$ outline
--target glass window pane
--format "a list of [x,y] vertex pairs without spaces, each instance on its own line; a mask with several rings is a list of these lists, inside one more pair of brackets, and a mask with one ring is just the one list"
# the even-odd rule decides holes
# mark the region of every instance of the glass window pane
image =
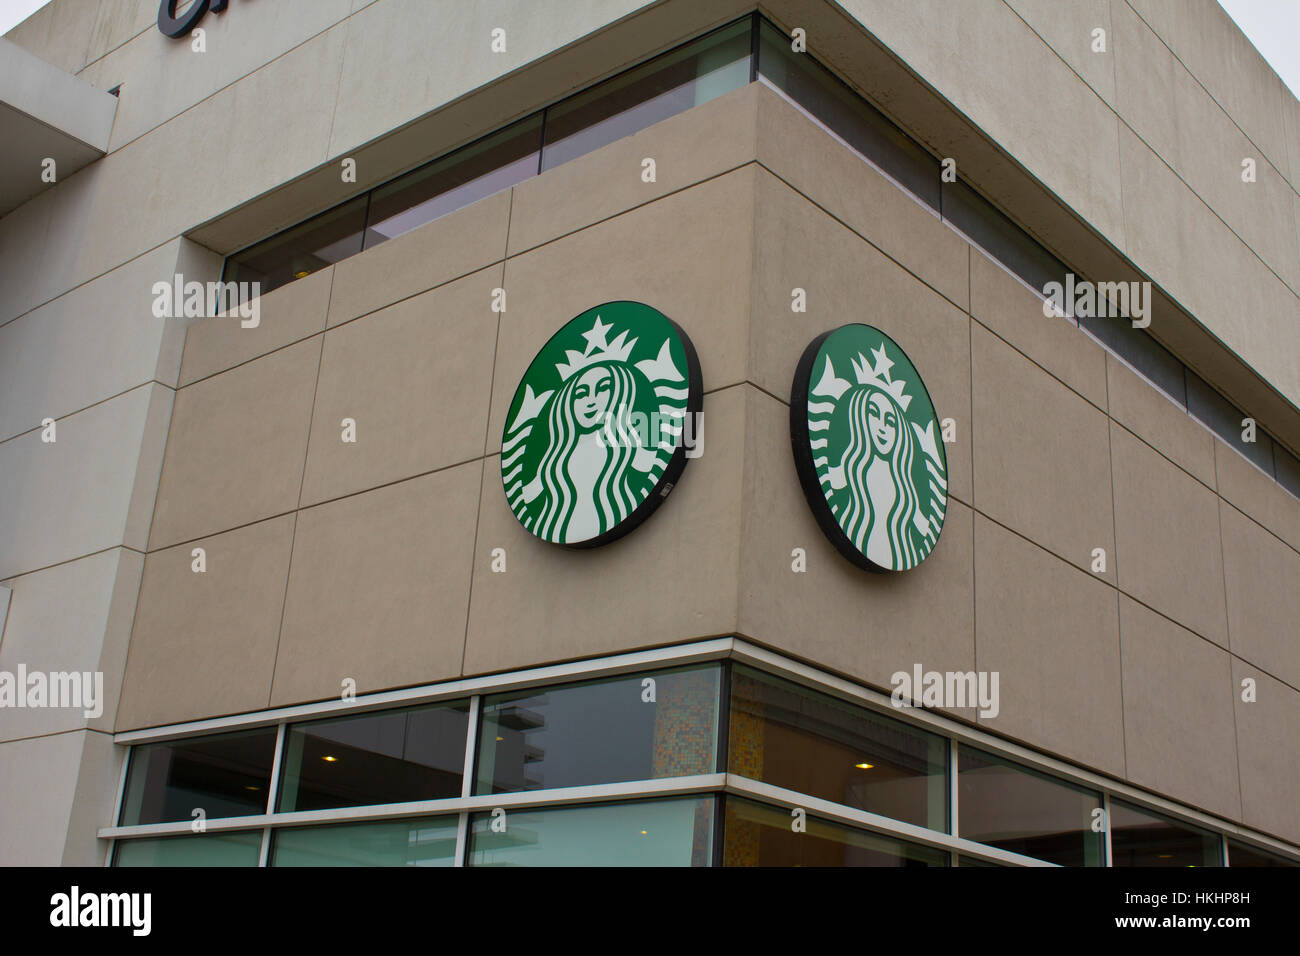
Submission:
[[960,867],[991,868],[1002,868],[1003,864],[996,863],[992,861],[969,856],[960,855],[958,865]]
[[814,867],[941,867],[948,865],[948,852],[807,816],[805,832],[794,832],[791,826],[791,811],[727,796],[725,801],[723,866]]
[[249,731],[142,745],[132,748],[120,824],[131,825],[191,820],[194,809],[202,809],[208,818],[236,816],[265,813],[277,732],[275,726]]
[[546,135],[541,168],[547,170],[747,84],[750,80],[750,19],[744,19],[605,81],[546,110]]
[[1300,497],[1300,461],[1275,442],[1274,447],[1276,480],[1293,495]]
[[1079,320],[1082,327],[1137,370],[1182,407],[1186,408],[1186,390],[1183,364],[1144,330],[1132,328],[1131,319],[1108,317],[1084,317]]
[[250,831],[219,832],[158,838],[120,840],[115,843],[114,867],[190,867],[207,866],[218,867],[259,866],[262,833],[259,829]]
[[454,866],[458,824],[456,815],[312,827],[279,828],[274,832],[271,866],[426,866],[447,867]]
[[404,175],[396,180],[373,191],[364,245],[368,249],[537,174],[541,132],[541,115],[537,114]]
[[838,699],[741,665],[733,668],[728,757],[729,772],[863,810],[939,830],[947,829],[947,740]]
[[1300,866],[1300,861],[1288,858],[1233,840],[1228,840],[1228,861],[1230,867],[1295,867]]
[[468,721],[468,701],[458,701],[411,709],[381,712],[293,725],[287,729],[279,808],[283,812],[457,797],[461,795]]
[[365,223],[367,197],[362,195],[227,258],[223,278],[227,282],[261,282],[260,292],[265,294],[297,278],[301,278],[361,251],[362,234]]
[[1161,816],[1112,799],[1110,818],[1113,867],[1165,866],[1188,867],[1221,866],[1220,836]]
[[714,797],[653,800],[541,810],[507,810],[504,832],[495,831],[491,814],[477,814],[471,818],[469,864],[476,866],[709,866],[711,858]]
[[1091,829],[1102,805],[1100,793],[1071,785],[965,745],[958,750],[959,834],[963,838],[1065,866],[1102,866],[1105,834]]
[[[508,693],[483,699],[475,794],[500,793],[711,773],[716,771],[716,745],[720,666],[712,664]],[[647,678],[654,679],[653,699],[647,699],[651,688],[642,685]]]
[[1244,414],[1224,397],[1189,369],[1187,373],[1187,406],[1190,413],[1210,428],[1216,435],[1270,475],[1274,477],[1272,443],[1270,437],[1260,429],[1256,430],[1256,442],[1246,442],[1242,440]]
[[1064,283],[1069,268],[991,203],[963,182],[942,183],[942,217],[1034,289],[1041,292],[1050,281]]
[[805,53],[793,53],[790,38],[764,19],[760,26],[759,74],[852,148],[932,208],[939,209],[939,162],[859,94]]

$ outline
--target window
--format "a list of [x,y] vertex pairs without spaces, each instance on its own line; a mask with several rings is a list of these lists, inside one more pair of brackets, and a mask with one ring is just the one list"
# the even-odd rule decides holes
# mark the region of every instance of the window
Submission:
[[364,245],[368,249],[526,179],[537,173],[541,135],[541,117],[533,116],[474,143],[374,190],[371,196]]
[[277,729],[270,728],[138,746],[132,749],[120,824],[124,825],[147,824],[193,820],[197,809],[207,818],[260,814],[266,811]]
[[1065,866],[1103,866],[1104,836],[1100,826],[1101,793],[1071,785],[968,746],[958,749],[958,828],[960,837]]
[[298,278],[302,278],[361,251],[368,197],[362,195],[231,256],[226,261],[223,277],[224,282],[258,282],[262,295]]
[[764,19],[760,23],[758,73],[766,80],[861,155],[933,209],[940,209],[939,162],[859,94],[805,53],[793,53],[789,38]]
[[709,866],[712,852],[713,797],[654,801],[639,801],[544,810],[515,810],[496,815],[476,814],[471,821],[470,866]]
[[1170,819],[1119,801],[1112,801],[1110,818],[1113,867],[1164,866],[1191,867],[1221,865],[1220,836]]
[[852,807],[938,830],[947,830],[947,740],[860,707],[743,666],[733,669],[728,749],[729,772]]
[[807,816],[803,833],[793,830],[791,811],[728,796],[725,801],[723,866],[812,867],[942,867],[948,864],[948,852]]
[[546,171],[744,85],[750,81],[751,20],[744,19],[583,91],[546,110],[546,141],[543,147],[541,170]]
[[448,867],[454,865],[457,840],[458,820],[456,816],[395,820],[314,827],[279,828],[275,834],[271,862],[272,866],[423,866]]
[[719,679],[719,665],[707,665],[510,693],[483,699],[475,794],[501,793],[691,775],[715,772]]
[[415,709],[374,713],[294,725],[288,727],[279,811],[297,811],[457,797],[461,795],[468,713],[467,700]]
[[260,830],[249,831],[219,832],[158,838],[120,841],[116,844],[114,867],[255,867],[259,863],[262,834]]
[[1228,862],[1230,867],[1295,867],[1300,866],[1300,862],[1233,840],[1228,840]]

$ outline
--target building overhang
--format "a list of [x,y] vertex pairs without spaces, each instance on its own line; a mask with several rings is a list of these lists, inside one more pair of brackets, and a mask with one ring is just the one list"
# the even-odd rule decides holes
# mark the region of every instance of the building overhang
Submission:
[[7,39],[0,38],[0,141],[7,145],[0,153],[0,217],[104,155],[107,150],[118,98],[40,59]]

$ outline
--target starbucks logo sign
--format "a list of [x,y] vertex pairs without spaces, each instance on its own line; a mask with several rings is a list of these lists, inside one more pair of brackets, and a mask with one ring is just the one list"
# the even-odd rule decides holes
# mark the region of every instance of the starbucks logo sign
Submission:
[[791,436],[796,466],[806,497],[822,529],[841,552],[858,566],[875,571],[902,571],[915,567],[931,553],[941,532],[947,505],[946,456],[934,407],[919,374],[901,348],[881,331],[865,324],[849,324],[817,337],[806,349],[797,366],[790,404]]
[[702,406],[702,383],[697,355],[686,333],[665,315],[642,303],[618,300],[589,309],[563,326],[537,354],[519,384],[507,414],[501,457],[502,479],[509,507],[526,530],[545,541],[576,548],[596,547],[618,538],[645,520],[670,492],[687,463]]

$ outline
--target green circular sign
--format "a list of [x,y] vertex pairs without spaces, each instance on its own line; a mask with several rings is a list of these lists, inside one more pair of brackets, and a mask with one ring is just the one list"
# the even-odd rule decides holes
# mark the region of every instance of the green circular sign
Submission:
[[537,354],[521,380],[508,411],[502,442],[502,479],[508,505],[524,528],[542,540],[574,548],[596,547],[622,536],[645,520],[672,490],[685,466],[702,406],[702,382],[697,354],[685,331],[657,310],[638,302],[614,301],[586,310],[561,328]]
[[940,424],[924,382],[903,350],[886,333],[865,324],[848,324],[817,337],[809,345],[797,365],[790,402],[790,428],[796,467],[806,496],[820,526],[841,553],[858,566],[877,572],[902,571],[915,567],[930,554],[939,538],[947,507],[947,465]]

